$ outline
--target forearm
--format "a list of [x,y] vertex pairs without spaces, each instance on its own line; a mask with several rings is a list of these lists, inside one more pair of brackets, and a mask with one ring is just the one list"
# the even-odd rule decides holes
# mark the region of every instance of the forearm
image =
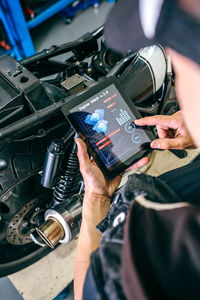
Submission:
[[101,235],[96,229],[96,226],[106,217],[108,210],[110,206],[110,199],[104,195],[86,194],[84,198],[84,201],[82,217],[82,222],[79,236],[75,266],[74,282],[75,298],[77,300],[82,299],[82,294],[85,278],[90,261],[90,256],[93,251],[99,247]]

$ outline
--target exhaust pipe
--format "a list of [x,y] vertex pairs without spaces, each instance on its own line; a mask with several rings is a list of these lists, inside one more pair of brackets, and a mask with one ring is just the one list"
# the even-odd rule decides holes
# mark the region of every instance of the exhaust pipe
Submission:
[[45,216],[45,222],[36,229],[37,232],[44,242],[50,247],[54,249],[58,242],[63,243],[67,243],[75,237],[79,232],[81,223],[82,207],[82,201],[83,197],[78,194],[72,197],[68,200],[58,205],[53,209],[48,209],[45,213],[44,218]]

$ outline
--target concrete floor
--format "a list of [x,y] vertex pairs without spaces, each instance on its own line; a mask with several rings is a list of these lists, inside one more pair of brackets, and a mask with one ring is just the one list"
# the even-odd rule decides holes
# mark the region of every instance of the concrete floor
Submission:
[[[59,247],[53,252],[39,261],[27,268],[8,277],[9,278],[25,300],[51,300],[69,284],[73,278],[73,272],[77,240],[74,240],[67,245],[63,245]],[[41,26],[33,31],[32,35],[37,52],[52,45],[70,41],[91,30],[96,28],[102,24],[111,6],[111,4],[105,1],[100,6],[98,10],[91,8],[80,14],[74,20],[70,25],[65,25],[62,19],[57,16],[46,22]],[[188,163],[197,154],[197,150],[190,150],[188,153],[188,157],[184,159],[178,159],[175,155],[168,151],[161,152],[159,151],[154,151],[151,155],[151,160],[148,166],[140,170],[156,176],[164,172]]]
[[8,277],[21,295],[25,300],[51,300],[55,298],[73,279],[73,275],[77,238],[68,244],[59,246],[57,249],[39,261],[35,263],[27,268],[12,275]]

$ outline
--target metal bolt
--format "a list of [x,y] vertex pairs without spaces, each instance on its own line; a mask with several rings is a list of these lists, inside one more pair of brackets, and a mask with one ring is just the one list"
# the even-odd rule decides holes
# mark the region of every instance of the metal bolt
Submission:
[[24,227],[26,227],[28,224],[27,220],[26,222],[25,220],[22,225]]
[[74,223],[72,222],[70,226],[71,226],[72,229],[74,227]]
[[17,68],[18,70],[22,70],[23,66],[19,64],[18,63]]
[[40,209],[40,207],[36,207],[35,210],[37,213]]

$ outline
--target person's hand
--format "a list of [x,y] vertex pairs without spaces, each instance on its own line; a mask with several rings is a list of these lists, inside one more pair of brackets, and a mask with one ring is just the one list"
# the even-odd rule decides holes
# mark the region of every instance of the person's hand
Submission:
[[101,196],[105,196],[109,198],[111,197],[118,187],[121,180],[122,175],[117,176],[114,178],[110,180],[105,178],[103,174],[99,168],[97,166],[93,159],[89,159],[89,158],[86,145],[80,138],[77,138],[76,141],[78,148],[78,152],[77,154],[79,159],[80,169],[82,175],[84,180],[85,186],[85,191],[87,195],[89,194],[93,194]]
[[157,130],[159,138],[159,139],[154,140],[151,144],[151,148],[162,149],[190,149],[195,147],[192,139],[184,123],[184,122],[181,111],[179,111],[174,114],[170,116],[164,115],[158,115],[150,117],[140,118],[142,119],[135,120],[135,124],[139,126],[151,126],[156,125]]
[[[111,180],[105,179],[105,178],[101,171],[97,166],[93,159],[89,159],[86,146],[84,142],[79,138],[77,138],[76,141],[78,148],[78,155],[80,167],[80,170],[84,180],[86,193],[92,193],[106,196],[111,197],[119,185],[121,180],[122,174],[118,176],[117,176]],[[126,171],[129,171],[134,169],[139,168],[145,165],[149,162],[149,157],[145,157],[140,160],[127,169]]]

